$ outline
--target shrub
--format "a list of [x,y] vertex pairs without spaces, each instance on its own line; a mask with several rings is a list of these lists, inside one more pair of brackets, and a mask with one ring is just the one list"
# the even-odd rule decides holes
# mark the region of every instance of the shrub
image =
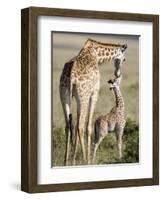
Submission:
[[136,125],[136,122],[129,119],[128,119],[125,127],[123,140],[124,142],[124,146],[123,157],[122,161],[124,162],[128,162],[132,163],[139,162],[139,127],[137,123]]
[[[109,133],[104,139],[101,143],[97,151],[96,160],[96,164],[103,164],[124,163],[134,163],[139,162],[139,128],[138,124],[130,119],[127,119],[126,125],[124,130],[123,141],[123,156],[121,160],[118,159],[117,141],[116,140],[115,133]],[[66,144],[66,140],[65,133],[63,128],[54,128],[53,131],[53,165],[56,166],[63,166],[64,164],[64,159]],[[76,160],[76,164],[79,165],[83,164],[82,157],[81,148],[79,144],[79,148],[77,154]],[[73,153],[72,151],[71,151],[69,160],[71,164]],[[94,140],[92,136],[92,143],[93,141]],[[94,134],[91,135],[94,136]]]
[[66,142],[65,134],[63,128],[54,128],[53,131],[53,145],[52,149],[53,165],[56,166],[63,166],[64,164],[64,156],[65,152]]

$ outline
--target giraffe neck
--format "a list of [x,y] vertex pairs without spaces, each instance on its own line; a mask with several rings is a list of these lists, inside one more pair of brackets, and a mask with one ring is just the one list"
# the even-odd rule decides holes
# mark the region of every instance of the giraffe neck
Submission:
[[124,103],[122,95],[120,89],[114,88],[113,89],[116,101],[116,107],[121,109],[123,112],[124,108]]
[[100,64],[106,61],[110,61],[114,59],[116,56],[118,52],[119,47],[116,45],[114,46],[113,44],[112,46],[108,45],[102,45],[96,48],[96,52],[97,58]]
[[99,42],[95,40],[91,39],[88,39],[85,44],[83,50],[88,49],[91,55],[93,55],[97,60],[99,64],[100,64],[106,61],[110,61],[114,59],[118,54],[119,56],[120,51],[122,47],[122,45],[118,44],[107,43]]

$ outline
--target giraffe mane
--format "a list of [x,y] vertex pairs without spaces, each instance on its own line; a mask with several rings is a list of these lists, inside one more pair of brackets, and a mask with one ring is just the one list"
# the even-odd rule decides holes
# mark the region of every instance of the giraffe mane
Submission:
[[95,39],[88,38],[88,41],[87,39],[86,43],[89,42],[89,41],[99,45],[107,46],[105,45],[112,47],[122,47],[122,45],[120,44],[110,43],[106,43],[94,40]]

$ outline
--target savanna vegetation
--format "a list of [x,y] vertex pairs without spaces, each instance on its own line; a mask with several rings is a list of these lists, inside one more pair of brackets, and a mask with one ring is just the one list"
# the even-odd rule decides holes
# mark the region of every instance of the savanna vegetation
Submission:
[[[118,154],[117,147],[116,138],[114,133],[109,133],[106,137],[101,143],[97,152],[96,160],[94,164],[98,164],[123,163],[135,163],[139,161],[139,127],[135,121],[132,121],[128,118],[124,132],[123,139],[123,156],[121,160],[118,159]],[[53,136],[53,140],[54,150],[53,155],[55,159],[54,160],[54,166],[63,166],[64,162],[64,156],[66,145],[65,135],[64,130],[63,128],[57,128],[52,131],[54,131]],[[77,155],[77,160],[76,164],[79,165],[83,164],[81,150],[80,146]],[[70,157],[69,164],[71,165],[72,158],[73,154],[73,150]],[[92,136],[92,141],[94,141],[94,136]]]

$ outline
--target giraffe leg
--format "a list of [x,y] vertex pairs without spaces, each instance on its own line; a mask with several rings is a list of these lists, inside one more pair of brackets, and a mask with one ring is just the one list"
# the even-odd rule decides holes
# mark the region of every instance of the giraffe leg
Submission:
[[79,141],[80,141],[82,152],[84,162],[86,162],[85,143],[84,145],[84,129],[85,123],[87,103],[83,105],[81,102],[77,101],[77,123],[76,127],[75,140],[75,145],[73,159],[73,165],[75,165],[77,150]]
[[76,126],[76,130],[75,137],[76,135],[75,141],[75,145],[73,159],[73,165],[77,164],[76,163],[76,157],[78,146],[79,137],[78,133],[77,128]]
[[[73,161],[73,165],[77,164],[76,163],[76,157],[78,146],[79,140],[80,138],[80,142],[81,146],[83,146],[83,143],[85,142],[81,142],[81,140],[79,134],[79,128],[81,127],[78,127],[82,125],[80,124],[85,122],[83,121],[84,119],[82,121],[82,113],[84,113],[84,110],[80,108],[84,108],[79,102],[78,100],[77,102],[77,124],[75,130],[75,145],[74,150]],[[83,152],[85,152],[84,147],[82,147],[82,151]],[[83,157],[85,158],[85,153],[83,153]]]
[[118,140],[118,147],[119,159],[123,158],[122,157],[122,137],[123,136],[119,135]]
[[79,137],[81,145],[83,157],[84,162],[86,162],[86,155],[85,151],[84,138],[84,128],[80,127],[79,128],[78,132],[79,130]]
[[88,136],[87,141],[87,164],[90,164],[90,155],[91,143],[92,127],[92,123],[94,111],[97,100],[98,92],[98,90],[95,90],[93,94],[90,99],[89,106],[88,117],[87,132],[87,138]]
[[85,150],[84,137],[85,133],[84,135],[84,131],[86,116],[88,106],[88,102],[87,104],[85,100],[85,104],[83,106],[81,103],[79,111],[78,126],[78,133],[81,146],[82,150],[83,158],[84,162],[86,162],[86,154]]
[[93,155],[92,163],[95,164],[95,159],[97,150],[100,144],[104,138],[104,136],[101,136],[98,141],[98,142],[94,144],[94,148]]
[[66,136],[66,146],[65,159],[65,165],[68,165],[68,161],[70,149],[70,132],[69,127],[67,127],[65,128]]
[[123,158],[122,157],[122,142],[123,130],[117,130],[116,133],[117,140],[118,154],[119,159]]

